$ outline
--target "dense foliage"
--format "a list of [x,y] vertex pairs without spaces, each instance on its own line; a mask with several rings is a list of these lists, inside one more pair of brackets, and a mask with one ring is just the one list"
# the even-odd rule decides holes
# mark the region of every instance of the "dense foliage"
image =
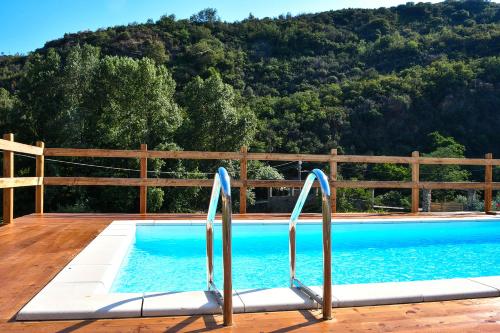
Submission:
[[[120,148],[137,149],[141,143],[148,143],[149,149],[236,150],[245,143],[253,151],[323,153],[337,147],[342,153],[409,155],[414,149],[437,156],[482,156],[486,151],[500,156],[500,5],[481,0],[439,2],[438,4],[410,3],[392,8],[339,10],[305,15],[258,19],[251,15],[241,22],[222,22],[214,9],[206,9],[185,21],[166,14],[157,21],[69,34],[26,56],[0,56],[0,130],[14,133],[19,141],[44,140],[47,146]],[[75,207],[99,210],[136,209],[136,189],[72,189],[50,192],[49,209],[71,209]],[[175,211],[205,207],[199,201],[208,194],[203,190],[150,189],[151,207]],[[153,161],[150,170],[160,176],[162,171],[177,177],[209,177],[216,163],[196,162]],[[345,166],[341,171],[345,178],[407,179],[409,174],[405,166]],[[424,170],[432,180],[473,179],[479,175],[452,167],[442,171]],[[255,164],[253,172],[275,178],[296,176],[293,169],[268,170],[265,164]],[[102,175],[73,165],[49,167],[53,174]],[[137,161],[92,161],[135,169]],[[407,205],[407,198],[395,198],[394,193],[381,193],[391,202]],[[352,195],[368,200],[366,193],[357,194],[346,191],[341,198]],[[222,161],[233,172],[238,172],[238,165]],[[103,174],[123,175],[126,171],[106,170]]]

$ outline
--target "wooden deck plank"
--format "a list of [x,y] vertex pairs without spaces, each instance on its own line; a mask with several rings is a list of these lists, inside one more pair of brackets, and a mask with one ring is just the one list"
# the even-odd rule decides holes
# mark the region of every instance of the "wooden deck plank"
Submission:
[[[235,324],[232,328],[222,328],[222,316],[161,317],[157,318],[139,318],[104,320],[31,322],[17,322],[13,319],[18,310],[25,304],[47,283],[82,249],[101,231],[112,221],[118,219],[157,219],[204,218],[205,214],[160,214],[139,215],[129,214],[48,214],[42,215],[33,214],[15,220],[12,224],[0,227],[0,277],[2,285],[0,295],[0,332],[175,332],[179,331],[202,332],[209,331],[234,332],[500,332],[500,298],[479,299],[413,304],[334,309],[334,321],[322,322],[320,311],[295,311],[268,313],[236,314],[234,318]],[[235,218],[258,219],[270,219],[270,214],[246,214]],[[343,218],[366,218],[368,214],[346,214]],[[274,214],[272,218],[287,218],[288,214]],[[319,218],[319,215],[309,214],[309,218]],[[393,214],[392,216],[406,216],[409,214]],[[381,217],[372,213],[371,217]]]

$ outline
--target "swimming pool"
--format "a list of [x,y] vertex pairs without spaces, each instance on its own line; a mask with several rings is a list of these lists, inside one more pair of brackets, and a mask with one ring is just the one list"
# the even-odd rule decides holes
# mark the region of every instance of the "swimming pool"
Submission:
[[[489,276],[500,275],[500,222],[495,220],[462,220],[425,220],[417,222],[404,222],[334,223],[332,227],[332,284],[347,284],[410,281]],[[185,225],[137,225],[134,240],[118,272],[110,292],[122,293],[204,290],[206,285],[205,228],[203,224]],[[233,288],[238,289],[251,289],[287,287],[289,283],[288,240],[288,224],[283,223],[253,224],[238,223],[233,225]],[[322,285],[322,257],[321,224],[308,222],[297,225],[297,277],[307,285]],[[215,225],[214,254],[215,283],[222,285],[221,231],[219,225]]]
[[[220,314],[221,308],[215,293],[206,291],[205,248],[205,220],[118,220],[112,222],[74,258],[33,298],[16,315],[17,320],[80,319]],[[333,264],[332,307],[344,307],[424,302],[500,296],[499,252],[500,218],[479,216],[455,219],[404,218],[400,220],[388,219],[336,220],[332,226]],[[233,225],[233,313],[269,311],[304,310],[318,308],[318,303],[302,291],[288,286],[288,225],[286,220],[258,221],[246,221],[234,220]],[[323,291],[320,221],[302,220],[297,227],[297,278],[308,285],[313,293],[320,295]],[[215,283],[222,289],[220,247],[220,225],[216,224],[215,243]]]

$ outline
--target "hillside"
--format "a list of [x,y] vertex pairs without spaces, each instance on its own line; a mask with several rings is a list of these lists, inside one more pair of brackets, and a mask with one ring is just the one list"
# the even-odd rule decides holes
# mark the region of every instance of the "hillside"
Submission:
[[[0,56],[0,129],[4,132],[14,132],[19,141],[45,140],[47,146],[137,148],[143,141],[153,149],[237,150],[244,143],[254,151],[320,153],[336,147],[344,153],[409,155],[414,149],[430,154],[445,138],[464,147],[462,154],[473,157],[489,152],[500,156],[500,5],[486,1],[469,1],[449,1],[437,4],[413,3],[390,8],[370,9],[350,9],[295,16],[258,19],[251,15],[241,22],[228,23],[220,21],[215,10],[207,9],[183,21],[167,15],[155,22],[138,23],[67,35],[26,56]],[[157,170],[207,170],[211,165],[185,164],[181,165],[157,164]],[[178,201],[170,210],[181,210],[190,204]],[[255,166],[254,176],[260,172],[262,166]],[[354,171],[349,175],[363,178]],[[185,197],[197,197],[191,193]]]

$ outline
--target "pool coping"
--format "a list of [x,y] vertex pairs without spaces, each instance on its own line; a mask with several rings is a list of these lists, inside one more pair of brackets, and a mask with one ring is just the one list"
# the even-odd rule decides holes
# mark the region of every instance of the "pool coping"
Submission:
[[[107,227],[67,265],[27,304],[17,314],[16,320],[53,320],[139,317],[210,314],[217,314],[221,312],[220,306],[212,293],[206,291],[141,293],[110,293],[111,286],[134,239],[137,225],[204,225],[206,221],[195,219],[191,220],[115,220]],[[500,296],[500,275],[487,277],[444,279],[438,280],[337,285],[332,286],[333,307],[344,307],[409,303],[463,299]],[[269,311],[302,310],[319,308],[318,304],[295,288],[270,288],[268,289],[234,290],[233,305],[235,313]],[[470,216],[447,218],[434,217],[430,220],[419,218],[375,219],[335,219],[333,223],[361,224],[418,222],[427,223],[467,220]],[[289,220],[234,220],[234,224],[287,224]],[[500,221],[497,216],[472,217],[478,221],[488,220]],[[318,219],[300,220],[300,223],[321,223]],[[310,287],[321,295],[323,287]]]

